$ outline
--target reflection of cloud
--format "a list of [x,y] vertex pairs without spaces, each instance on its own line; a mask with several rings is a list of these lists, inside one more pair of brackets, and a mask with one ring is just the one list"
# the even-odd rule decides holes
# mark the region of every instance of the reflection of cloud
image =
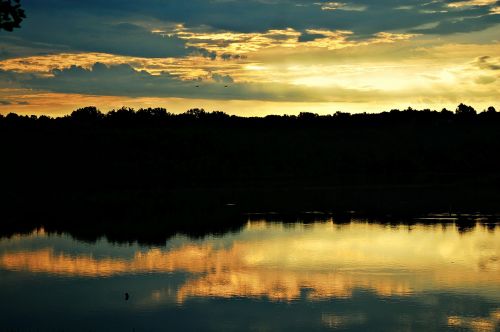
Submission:
[[[499,267],[500,244],[498,232],[489,232],[480,226],[465,235],[461,235],[453,228],[413,226],[411,232],[404,226],[387,229],[380,225],[354,224],[338,227],[330,223],[299,226],[291,229],[279,224],[251,223],[241,234],[228,236],[229,246],[219,247],[213,239],[198,243],[187,242],[179,247],[168,250],[153,249],[138,252],[130,259],[108,257],[98,258],[86,254],[73,255],[47,248],[33,251],[7,252],[0,256],[0,267],[9,270],[21,270],[65,276],[107,277],[119,274],[184,272],[191,273],[191,277],[177,290],[176,299],[180,304],[190,297],[266,297],[275,301],[291,301],[305,294],[311,301],[337,297],[349,297],[356,288],[368,289],[382,296],[404,296],[422,291],[451,288],[467,292],[482,287],[498,286],[500,282]],[[155,292],[155,300],[161,299],[163,293]]]
[[475,332],[491,332],[496,331],[500,323],[500,309],[496,309],[490,313],[490,317],[472,317],[450,316],[448,318],[448,326],[455,328],[469,329]]
[[361,313],[356,314],[343,315],[331,314],[322,314],[322,320],[323,324],[330,328],[338,329],[339,328],[345,327],[349,325],[358,325],[363,324],[366,320],[366,316]]
[[98,259],[88,255],[81,255],[75,256],[64,253],[56,253],[50,248],[33,251],[22,251],[3,254],[0,258],[0,266],[12,270],[23,270],[67,276],[104,277],[120,274],[135,273],[160,272],[169,272],[180,270],[196,273],[205,272],[207,263],[205,260],[212,249],[193,246],[186,246],[182,248],[182,257],[179,256],[178,252],[163,252],[157,249],[150,250],[146,252],[137,252],[132,260],[110,258],[102,258]]
[[354,289],[361,288],[373,291],[380,296],[406,296],[412,294],[412,289],[407,281],[396,278],[367,274],[360,274],[345,272],[315,272],[257,269],[250,269],[244,268],[237,271],[216,271],[196,279],[189,280],[179,289],[177,297],[180,304],[190,297],[220,297],[224,298],[237,297],[250,297],[254,298],[265,297],[273,301],[291,301],[299,298],[303,290],[307,290],[307,299],[313,301],[322,300],[330,298],[350,298]]

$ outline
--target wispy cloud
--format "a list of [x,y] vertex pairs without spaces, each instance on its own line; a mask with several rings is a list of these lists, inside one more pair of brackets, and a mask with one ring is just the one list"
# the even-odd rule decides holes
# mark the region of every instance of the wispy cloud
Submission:
[[368,8],[366,5],[362,5],[350,3],[334,2],[317,2],[314,4],[320,6],[321,10],[328,11],[338,10],[349,11],[364,11]]
[[465,1],[460,1],[448,3],[447,6],[451,8],[459,8],[477,6],[486,6],[493,5],[497,3],[497,0],[467,0]]
[[[407,40],[416,36],[415,34],[405,33],[379,32],[375,33],[373,37],[359,40],[352,39],[354,32],[346,30],[306,29],[303,33],[292,28],[280,30],[270,30],[260,33],[236,33],[227,31],[219,32],[196,32],[183,27],[179,27],[170,33],[186,41],[186,45],[202,49],[219,54],[245,54],[269,48],[294,48],[301,47],[335,49],[381,43],[390,43],[403,40]],[[313,35],[316,37],[305,41],[301,38],[305,35]]]

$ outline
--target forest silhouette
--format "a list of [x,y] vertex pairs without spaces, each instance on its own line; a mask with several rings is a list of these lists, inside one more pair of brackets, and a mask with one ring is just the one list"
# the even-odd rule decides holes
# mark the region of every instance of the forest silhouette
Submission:
[[278,212],[291,215],[307,211],[319,211],[343,214],[353,210],[365,215],[412,215],[431,212],[498,212],[500,176],[500,114],[492,107],[480,113],[461,103],[454,112],[406,109],[374,114],[352,114],[338,112],[329,116],[303,112],[298,115],[272,115],[264,117],[244,117],[193,109],[181,114],[173,114],[160,107],[136,110],[125,108],[103,113],[94,107],[81,108],[64,117],[0,115],[0,138],[2,142],[2,186],[0,190],[2,227],[9,228],[38,226],[80,229],[80,235],[96,227],[89,237],[105,230],[109,234],[131,231],[137,235],[146,221],[163,229],[162,234],[184,231],[191,234],[217,232],[241,225],[243,212]]

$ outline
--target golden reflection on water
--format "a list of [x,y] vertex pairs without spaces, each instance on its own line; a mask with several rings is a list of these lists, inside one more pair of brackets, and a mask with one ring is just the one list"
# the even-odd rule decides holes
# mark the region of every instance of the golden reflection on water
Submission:
[[448,317],[448,326],[450,327],[466,329],[477,332],[495,332],[500,323],[500,309],[496,309],[491,312],[489,317],[468,317],[452,316]]
[[[405,296],[422,291],[451,289],[474,292],[481,288],[498,291],[490,295],[497,298],[500,285],[500,232],[489,230],[479,225],[466,234],[460,234],[454,226],[410,226],[387,227],[382,225],[357,222],[347,225],[338,226],[330,222],[307,225],[298,224],[293,226],[261,222],[252,222],[239,234],[228,235],[218,239],[209,237],[202,241],[184,240],[182,244],[172,249],[159,249],[139,250],[130,258],[105,257],[101,258],[88,254],[71,254],[55,250],[50,247],[34,250],[7,251],[0,254],[0,268],[8,270],[25,271],[65,276],[96,277],[108,277],[121,274],[143,273],[187,272],[192,275],[177,289],[175,296],[177,303],[183,303],[188,297],[266,297],[274,301],[290,301],[303,296],[312,301],[338,297],[349,298],[355,289],[363,288],[375,292],[380,296]],[[456,317],[449,317],[449,326],[472,326],[479,323]],[[325,324],[335,326],[343,317],[325,316]],[[162,301],[163,292],[156,290],[152,296],[155,301]],[[47,237],[43,233],[33,233],[30,237]]]
[[337,329],[343,327],[347,325],[357,325],[365,323],[366,319],[365,315],[361,313],[350,315],[344,315],[328,314],[322,313],[322,320],[323,324],[330,328]]

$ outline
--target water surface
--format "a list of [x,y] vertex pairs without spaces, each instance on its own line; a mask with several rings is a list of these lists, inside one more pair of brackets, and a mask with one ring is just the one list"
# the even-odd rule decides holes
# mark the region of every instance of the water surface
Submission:
[[[211,235],[194,239],[178,234],[157,247],[112,243],[103,238],[93,243],[79,241],[66,234],[48,234],[42,229],[0,240],[0,326],[5,329],[28,330],[222,330],[327,330],[332,329],[365,331],[448,330],[496,331],[500,325],[500,230],[480,223],[465,231],[454,223],[431,225],[385,225],[359,220],[340,225],[330,220],[324,222],[287,224],[262,221],[249,221],[241,231],[217,236]],[[126,291],[131,297],[125,300]]]

